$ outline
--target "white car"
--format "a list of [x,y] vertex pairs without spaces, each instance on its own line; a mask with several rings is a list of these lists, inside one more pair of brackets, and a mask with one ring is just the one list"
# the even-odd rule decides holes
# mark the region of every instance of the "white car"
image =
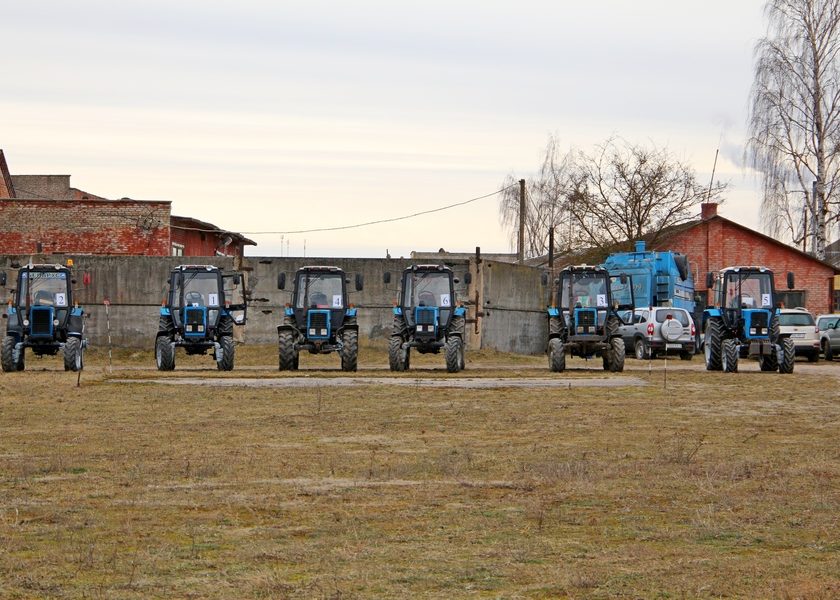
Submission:
[[791,309],[781,309],[779,317],[779,329],[781,334],[788,334],[794,343],[796,356],[807,356],[809,362],[815,362],[819,360],[820,346],[820,334],[813,316],[810,312],[803,308],[795,308]]
[[[695,339],[696,329],[691,315],[685,309],[668,307],[653,307],[649,308],[636,308],[632,315],[633,323],[619,328],[628,350],[632,349],[637,359],[653,358],[661,354],[678,354],[682,360],[691,360],[695,352],[696,341]],[[627,323],[630,319],[629,312],[622,316]]]

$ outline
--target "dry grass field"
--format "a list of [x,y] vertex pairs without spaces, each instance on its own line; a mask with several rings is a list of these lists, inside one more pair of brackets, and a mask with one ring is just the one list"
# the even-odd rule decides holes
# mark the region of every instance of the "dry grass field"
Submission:
[[[382,385],[322,386],[318,377],[339,375],[337,357],[302,357],[298,375],[277,373],[274,348],[240,347],[236,372],[218,374],[209,358],[179,358],[174,374],[158,374],[150,352],[118,352],[109,371],[105,354],[90,354],[78,388],[75,374],[59,371],[60,361],[28,357],[27,372],[0,375],[0,594],[2,598],[684,598],[840,598],[840,364],[798,365],[793,376],[759,373],[756,364],[744,364],[739,374],[706,373],[699,362],[627,362],[630,373],[645,384],[626,387],[576,387],[575,379],[614,378],[575,359],[554,388],[443,389]],[[468,372],[447,375],[441,356],[412,362],[418,369],[400,377],[548,377],[545,359],[481,353],[468,356]],[[214,379],[233,377],[311,377],[312,386],[300,389],[166,385],[144,380],[186,376]],[[381,348],[365,348],[358,376],[391,376],[387,370],[363,368],[388,364]]]

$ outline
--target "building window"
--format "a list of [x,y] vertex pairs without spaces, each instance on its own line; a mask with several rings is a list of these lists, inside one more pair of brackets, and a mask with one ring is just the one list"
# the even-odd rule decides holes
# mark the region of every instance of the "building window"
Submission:
[[806,307],[806,295],[805,291],[785,291],[783,292],[777,291],[776,295],[777,297],[777,302],[781,303],[781,306],[787,308]]
[[172,243],[172,250],[171,255],[174,256],[184,256],[184,244]]

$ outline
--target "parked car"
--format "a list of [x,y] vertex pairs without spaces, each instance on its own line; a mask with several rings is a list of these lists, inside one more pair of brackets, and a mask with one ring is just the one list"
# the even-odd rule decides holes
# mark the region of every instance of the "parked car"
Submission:
[[[818,362],[820,350],[820,336],[813,315],[804,308],[780,309],[779,318],[779,330],[781,334],[788,334],[794,343],[796,356],[806,356],[810,362]],[[840,343],[840,337],[837,342]]]
[[840,320],[840,314],[824,314],[818,316],[816,320],[820,341],[820,347],[826,360],[831,361],[835,355],[840,354],[840,328],[837,327]]
[[[638,308],[633,311],[632,324],[622,326],[619,330],[628,348],[632,348],[636,359],[653,358],[662,354],[678,354],[682,360],[691,360],[695,352],[696,339],[695,341],[696,328],[690,313],[685,309],[669,307],[652,307],[648,308]],[[624,321],[630,321],[629,311],[624,317]]]

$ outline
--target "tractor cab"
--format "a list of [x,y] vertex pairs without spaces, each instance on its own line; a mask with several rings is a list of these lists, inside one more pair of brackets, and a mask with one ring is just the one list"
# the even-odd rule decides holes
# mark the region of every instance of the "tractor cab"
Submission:
[[[7,320],[7,335],[4,340],[2,365],[4,371],[23,370],[25,348],[30,348],[36,356],[54,355],[63,349],[65,357],[65,369],[70,370],[79,370],[83,367],[82,352],[87,343],[83,338],[84,311],[74,303],[72,286],[74,282],[69,267],[57,264],[29,264],[18,269],[17,282],[7,314],[3,315]],[[0,279],[5,282],[5,272]]]
[[399,306],[408,326],[414,329],[414,340],[428,342],[438,340],[448,327],[453,315],[453,298],[455,298],[454,277],[452,270],[446,267],[435,265],[429,267],[421,265],[406,270],[403,275]]
[[712,287],[715,300],[715,305],[719,306],[723,323],[729,328],[742,330],[744,339],[768,339],[770,335],[770,326],[776,307],[773,273],[764,267],[734,267],[721,271],[713,281]]

